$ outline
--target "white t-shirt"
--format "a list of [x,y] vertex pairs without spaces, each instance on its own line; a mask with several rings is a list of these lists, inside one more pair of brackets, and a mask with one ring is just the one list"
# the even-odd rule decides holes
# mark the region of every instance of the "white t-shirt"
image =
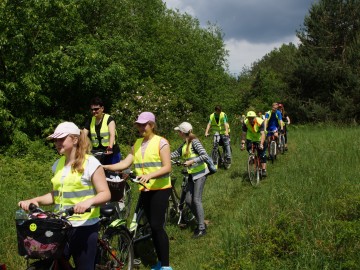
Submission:
[[[87,163],[85,164],[85,168],[82,176],[81,179],[83,185],[92,185],[91,177],[99,166],[101,166],[101,164],[98,159],[97,159],[93,156],[89,156]],[[99,220],[97,217],[96,219],[92,219],[84,221],[80,221],[72,220],[71,221],[73,227],[84,226],[92,225],[98,222]],[[66,177],[71,170],[71,165],[67,166],[64,166],[63,173],[63,174],[60,180],[61,182]],[[59,160],[60,159],[56,160],[52,166],[52,170],[53,174],[55,173],[57,165],[58,165]]]

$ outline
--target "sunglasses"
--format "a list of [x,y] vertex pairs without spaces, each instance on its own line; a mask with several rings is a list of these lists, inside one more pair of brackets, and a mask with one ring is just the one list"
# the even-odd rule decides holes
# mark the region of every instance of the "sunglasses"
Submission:
[[97,111],[101,108],[99,107],[95,108],[92,108],[89,110],[93,111]]

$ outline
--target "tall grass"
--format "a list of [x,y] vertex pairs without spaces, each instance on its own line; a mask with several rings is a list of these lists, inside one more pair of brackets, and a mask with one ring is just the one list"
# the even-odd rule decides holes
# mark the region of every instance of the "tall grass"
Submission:
[[[289,137],[289,151],[278,157],[274,164],[268,164],[268,177],[256,188],[252,187],[246,179],[246,152],[241,152],[239,144],[233,145],[233,164],[229,171],[222,170],[209,177],[205,186],[203,201],[205,212],[205,217],[209,222],[207,235],[195,240],[191,238],[194,225],[182,230],[174,224],[168,224],[167,229],[170,239],[170,261],[174,269],[336,269],[359,269],[360,261],[360,194],[359,174],[360,150],[360,129],[356,127],[314,126],[290,128]],[[45,167],[49,168],[51,164],[28,163],[21,159],[13,159],[1,158],[0,184],[3,201],[0,209],[3,214],[1,221],[1,235],[4,243],[0,248],[0,260],[8,264],[8,269],[19,269],[23,260],[16,254],[16,240],[13,216],[16,209],[16,203],[20,198],[39,193],[48,186],[48,173]],[[203,140],[209,153],[211,148],[211,140]],[[38,185],[28,184],[41,178]],[[140,269],[148,269],[141,265]],[[39,186],[44,182],[44,187]]]

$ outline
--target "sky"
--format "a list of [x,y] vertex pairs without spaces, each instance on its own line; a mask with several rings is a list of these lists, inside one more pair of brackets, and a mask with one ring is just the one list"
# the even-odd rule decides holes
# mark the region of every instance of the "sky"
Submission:
[[206,27],[207,22],[215,24],[221,28],[224,35],[224,40],[225,46],[229,53],[228,61],[230,74],[238,75],[244,67],[251,67],[252,63],[259,60],[268,53],[284,44],[292,43],[298,45],[299,42],[296,36],[296,30],[300,30],[311,6],[317,0],[164,0],[168,9],[177,9],[182,13],[187,13],[196,18],[200,21],[201,26]]

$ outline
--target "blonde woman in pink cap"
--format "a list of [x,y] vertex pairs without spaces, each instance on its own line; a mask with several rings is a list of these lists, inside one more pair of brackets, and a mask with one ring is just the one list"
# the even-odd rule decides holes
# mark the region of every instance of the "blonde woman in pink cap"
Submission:
[[[68,243],[64,251],[66,260],[72,256],[75,266],[77,270],[83,270],[94,269],[98,237],[100,205],[105,203],[110,200],[110,192],[106,180],[104,171],[99,161],[94,157],[88,154],[90,150],[90,142],[86,134],[82,131],[73,122],[63,122],[57,126],[54,133],[47,137],[53,141],[58,152],[61,156],[52,166],[54,176],[51,180],[53,187],[52,191],[44,195],[19,202],[19,206],[28,211],[31,203],[38,205],[55,205],[55,210],[63,210],[74,206],[75,216],[69,219],[72,223],[72,227],[68,237]],[[90,212],[85,212],[88,208],[92,208]]]
[[172,270],[169,264],[169,239],[164,227],[165,221],[165,215],[171,190],[171,185],[170,174],[171,170],[170,147],[168,141],[164,138],[155,134],[154,131],[156,125],[154,113],[148,112],[143,112],[138,117],[135,123],[141,137],[137,139],[129,155],[123,160],[118,163],[111,165],[103,165],[104,168],[115,171],[120,171],[129,167],[134,164],[136,174],[140,180],[141,184],[139,188],[141,192],[140,199],[144,207],[145,213],[150,225],[152,232],[152,238],[159,262],[150,269]]

